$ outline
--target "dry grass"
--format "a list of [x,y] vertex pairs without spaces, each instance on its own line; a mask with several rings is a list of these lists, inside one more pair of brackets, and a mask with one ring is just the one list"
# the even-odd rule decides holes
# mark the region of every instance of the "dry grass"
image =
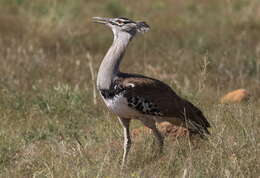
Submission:
[[[29,1],[23,0],[1,0],[0,5],[0,105],[0,177],[167,177],[256,177],[260,175],[259,165],[260,113],[260,40],[259,31],[260,5],[259,0],[238,0],[234,1],[222,0],[149,1],[145,0],[124,3],[120,1],[48,0]],[[208,118],[212,126],[212,136],[205,142],[190,143],[186,137],[178,138],[176,142],[167,138],[164,153],[159,155],[154,146],[151,135],[143,133],[131,151],[128,169],[120,176],[119,165],[122,153],[122,129],[113,115],[109,113],[93,88],[96,72],[103,56],[112,39],[111,32],[103,27],[91,23],[90,16],[124,16],[147,21],[153,29],[144,36],[138,36],[130,45],[122,67],[124,71],[140,73],[161,79],[171,85],[178,93],[200,107]],[[248,103],[229,105],[218,104],[219,97],[236,88],[246,88],[252,97]],[[132,128],[140,128],[140,122],[134,122]]]

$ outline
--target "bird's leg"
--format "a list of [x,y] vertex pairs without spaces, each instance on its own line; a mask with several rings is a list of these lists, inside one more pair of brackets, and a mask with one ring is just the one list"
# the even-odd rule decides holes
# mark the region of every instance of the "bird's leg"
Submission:
[[118,117],[119,120],[124,130],[124,148],[123,159],[121,164],[121,168],[123,168],[125,165],[127,161],[127,157],[130,149],[131,147],[131,140],[130,133],[129,129],[130,119],[127,119]]
[[146,119],[141,119],[141,122],[147,127],[151,129],[158,142],[160,150],[161,153],[163,149],[164,140],[164,137],[163,137],[158,129],[157,130],[156,124],[154,119],[150,118],[144,118]]

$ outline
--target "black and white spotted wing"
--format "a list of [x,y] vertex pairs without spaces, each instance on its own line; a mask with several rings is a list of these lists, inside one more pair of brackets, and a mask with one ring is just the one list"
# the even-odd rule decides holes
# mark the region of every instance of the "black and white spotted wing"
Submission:
[[128,106],[144,114],[159,116],[161,116],[163,115],[158,108],[157,105],[149,101],[142,97],[137,96],[127,97]]

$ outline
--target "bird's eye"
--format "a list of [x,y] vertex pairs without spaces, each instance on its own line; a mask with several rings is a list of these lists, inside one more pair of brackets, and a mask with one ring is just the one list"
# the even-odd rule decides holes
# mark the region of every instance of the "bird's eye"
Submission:
[[123,21],[119,20],[116,21],[116,22],[121,25],[123,24]]

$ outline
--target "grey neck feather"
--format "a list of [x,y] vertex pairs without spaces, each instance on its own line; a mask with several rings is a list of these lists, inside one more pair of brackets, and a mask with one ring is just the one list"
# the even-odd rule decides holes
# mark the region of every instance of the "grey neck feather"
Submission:
[[100,89],[110,89],[112,83],[115,78],[119,73],[119,66],[124,54],[126,48],[132,37],[133,36],[128,33],[124,32],[115,33],[114,31],[114,40],[112,45],[106,54],[100,66],[97,77],[97,88]]

